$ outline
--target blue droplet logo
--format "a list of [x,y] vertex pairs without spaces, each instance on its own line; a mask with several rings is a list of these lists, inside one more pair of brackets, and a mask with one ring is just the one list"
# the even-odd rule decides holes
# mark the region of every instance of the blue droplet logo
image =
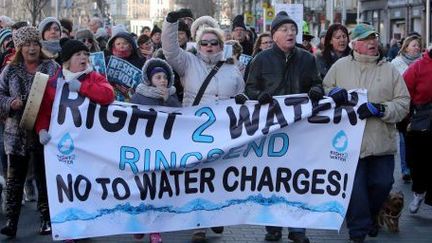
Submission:
[[335,136],[333,139],[332,144],[335,149],[339,152],[343,152],[347,149],[348,143],[348,138],[346,134],[343,130],[340,130]]
[[74,145],[73,140],[69,133],[68,133],[63,136],[58,145],[58,148],[59,152],[65,155],[69,155],[73,152],[74,148]]

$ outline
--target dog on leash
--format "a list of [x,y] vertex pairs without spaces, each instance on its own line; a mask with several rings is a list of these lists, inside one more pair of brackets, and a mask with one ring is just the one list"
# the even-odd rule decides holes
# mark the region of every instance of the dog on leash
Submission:
[[384,203],[379,213],[378,218],[378,224],[382,229],[385,225],[387,227],[389,231],[395,233],[399,232],[399,220],[404,204],[404,196],[401,190],[398,192],[390,192],[388,197]]

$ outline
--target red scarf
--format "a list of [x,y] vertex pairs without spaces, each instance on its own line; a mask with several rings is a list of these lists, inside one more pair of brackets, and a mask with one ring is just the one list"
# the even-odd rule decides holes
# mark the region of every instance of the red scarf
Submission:
[[113,51],[112,51],[114,55],[115,56],[121,58],[127,58],[132,55],[132,50],[130,49],[122,51],[117,49],[114,47],[113,46]]

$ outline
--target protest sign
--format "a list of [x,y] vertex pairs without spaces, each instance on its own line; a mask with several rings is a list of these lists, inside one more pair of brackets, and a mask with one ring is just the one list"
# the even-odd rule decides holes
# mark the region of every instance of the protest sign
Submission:
[[94,71],[95,71],[106,77],[107,77],[106,73],[106,69],[105,58],[103,51],[99,52],[90,53],[89,59]]
[[141,70],[125,60],[111,55],[107,67],[107,77],[109,82],[113,84],[116,92],[116,100],[121,101],[129,100],[128,99],[130,95],[129,91],[135,89],[141,81],[142,75],[142,70]]

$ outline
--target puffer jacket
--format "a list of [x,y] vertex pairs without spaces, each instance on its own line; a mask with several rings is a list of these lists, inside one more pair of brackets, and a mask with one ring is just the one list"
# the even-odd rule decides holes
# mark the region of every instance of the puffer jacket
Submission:
[[[205,62],[199,52],[195,55],[180,48],[177,38],[178,23],[170,23],[165,20],[163,25],[162,38],[162,48],[167,61],[180,76],[180,79],[184,87],[184,91],[183,106],[191,106],[203,82],[217,62],[209,63]],[[216,102],[219,100],[229,99],[239,93],[242,93],[244,89],[244,82],[241,74],[236,65],[232,64],[224,63],[211,80],[199,104],[207,104]]]
[[[113,88],[104,76],[94,71],[90,67],[81,74],[76,78],[82,83],[78,92],[82,95],[89,98],[92,101],[101,105],[108,105],[114,101],[114,92]],[[35,130],[38,134],[40,130],[44,129],[48,130],[50,123],[51,114],[58,82],[58,78],[63,78],[63,73],[59,73],[59,75],[54,76],[48,81],[47,85],[35,125]]]
[[250,71],[247,80],[245,91],[246,95],[251,99],[257,99],[263,93],[267,93],[273,96],[303,93],[307,93],[313,85],[322,85],[322,81],[318,73],[316,61],[314,56],[306,50],[296,47],[293,50],[288,56],[275,44],[272,48],[262,51],[253,59],[250,65]]
[[[27,97],[30,91],[33,80],[35,74],[28,73],[25,69],[24,64],[21,63],[17,65],[11,64],[6,66],[0,76],[0,114],[7,117],[5,123],[4,140],[5,152],[9,155],[15,155],[26,156],[33,150],[41,146],[39,143],[36,133],[33,131],[29,131],[19,127],[19,124],[25,107],[18,111],[13,111],[10,106],[12,101],[17,97]],[[42,60],[37,69],[37,71],[48,75],[51,77],[55,75],[59,68],[59,66],[54,60]]]
[[368,56],[359,54],[355,51],[353,55],[347,56],[340,59],[332,66],[323,81],[324,88],[328,91],[335,87],[340,87],[348,90],[362,88],[367,90],[368,101],[382,104],[386,106],[384,116],[380,118],[372,117],[367,119],[361,147],[360,159],[369,156],[393,155],[396,151],[396,123],[401,121],[409,112],[410,98],[408,90],[402,77],[393,65],[384,59],[378,60],[380,56]]

